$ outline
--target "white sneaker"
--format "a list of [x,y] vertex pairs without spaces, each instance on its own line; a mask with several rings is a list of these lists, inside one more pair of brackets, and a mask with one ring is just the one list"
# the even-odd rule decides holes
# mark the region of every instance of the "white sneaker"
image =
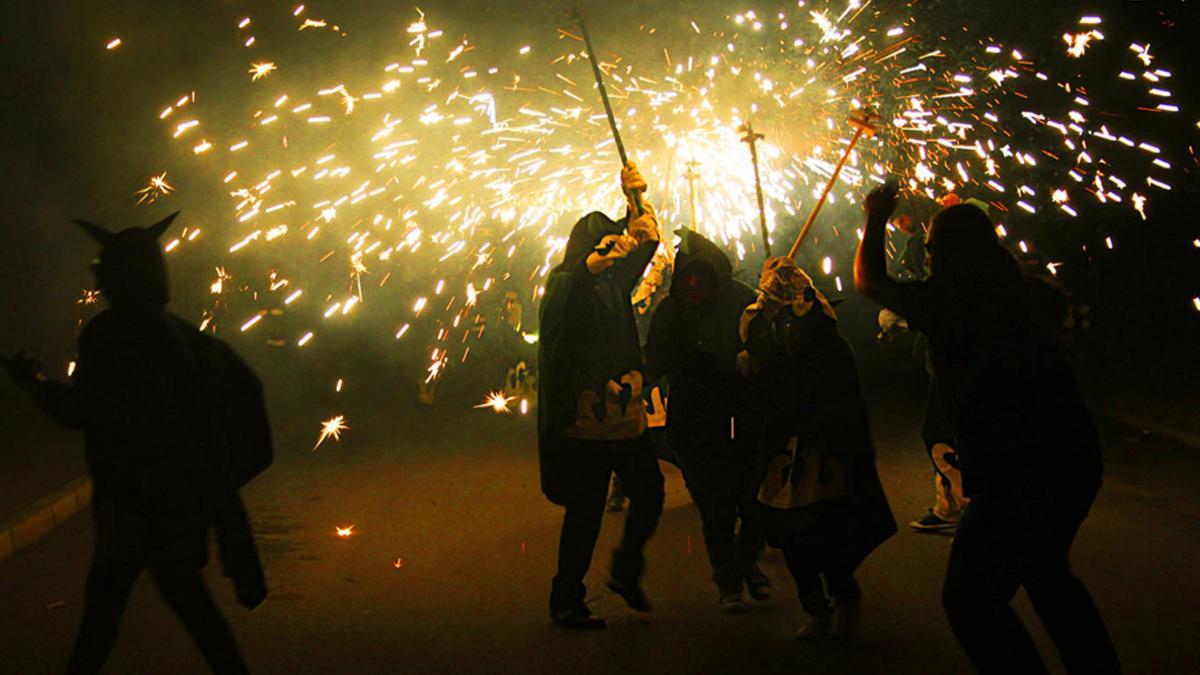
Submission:
[[722,612],[729,613],[739,613],[747,611],[747,606],[740,591],[736,592],[725,592],[721,593],[718,603],[718,607]]
[[796,639],[807,641],[819,640],[824,638],[829,634],[832,623],[832,617],[814,617],[810,615],[806,615],[805,621],[798,630],[796,634]]
[[832,626],[832,635],[840,639],[851,639],[856,636],[861,618],[861,602],[856,601],[835,604]]

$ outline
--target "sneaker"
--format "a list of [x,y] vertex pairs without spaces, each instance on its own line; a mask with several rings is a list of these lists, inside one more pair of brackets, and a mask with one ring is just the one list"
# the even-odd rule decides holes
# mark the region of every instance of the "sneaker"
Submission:
[[857,600],[846,602],[836,602],[832,622],[831,632],[834,637],[841,639],[851,639],[856,636],[861,616],[861,603]]
[[815,617],[807,614],[805,621],[797,631],[796,636],[798,640],[810,641],[823,639],[829,634],[832,623],[832,617]]
[[949,520],[939,517],[931,510],[921,518],[910,522],[909,525],[914,531],[923,533],[952,531],[956,529],[958,524],[958,520]]
[[551,617],[554,623],[563,628],[575,630],[598,630],[606,628],[606,622],[601,618],[595,616],[585,607],[580,608],[551,610]]
[[718,604],[720,611],[727,613],[741,613],[747,611],[748,608],[743,598],[741,591],[725,591],[720,593]]
[[749,594],[756,602],[764,602],[772,599],[772,585],[768,577],[759,570],[755,570],[748,574],[746,582]]
[[652,606],[643,589],[637,583],[627,584],[620,581],[614,577],[610,577],[607,583],[607,587],[612,591],[624,599],[628,606],[633,610],[644,613],[652,611]]
[[620,491],[613,490],[608,497],[606,507],[608,512],[620,512],[624,510],[626,499]]

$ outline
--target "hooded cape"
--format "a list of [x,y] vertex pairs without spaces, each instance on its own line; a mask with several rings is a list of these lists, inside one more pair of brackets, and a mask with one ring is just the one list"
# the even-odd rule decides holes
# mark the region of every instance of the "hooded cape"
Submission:
[[809,311],[798,317],[787,304],[772,318],[759,311],[744,322],[752,376],[766,420],[762,428],[762,444],[768,454],[766,477],[758,498],[766,506],[764,519],[772,545],[802,547],[828,568],[854,569],[877,546],[896,532],[896,524],[878,477],[866,406],[860,390],[856,365],[850,347],[838,333],[835,319],[827,312],[810,310],[823,304],[815,297],[808,299]]
[[[646,345],[647,374],[651,382],[666,374],[670,382],[670,402],[667,412],[667,432],[672,448],[679,452],[710,456],[742,452],[751,460],[752,450],[734,442],[750,431],[747,415],[751,414],[735,364],[742,344],[738,334],[739,320],[744,310],[755,298],[754,290],[734,279],[732,264],[724,252],[715,244],[694,231],[678,230],[680,243],[669,295],[661,302],[652,319]],[[702,298],[694,297],[696,286],[702,287]]]
[[93,479],[98,555],[139,564],[170,563],[203,566],[208,556],[208,527],[215,527],[226,574],[233,577],[239,601],[252,608],[265,598],[266,586],[249,523],[237,489],[272,463],[273,447],[261,384],[244,362],[222,342],[166,311],[167,293],[166,272],[157,240],[175,215],[149,228],[130,228],[114,234],[87,222],[78,223],[103,245],[95,266],[98,282],[113,306],[90,320],[81,333],[73,382],[48,386],[43,404],[60,423],[86,432],[87,456]]
[[639,437],[645,426],[645,413],[642,401],[643,367],[631,296],[659,243],[650,241],[631,251],[627,257],[600,274],[590,274],[585,261],[605,235],[622,233],[625,222],[612,220],[596,211],[579,220],[572,229],[562,263],[551,272],[539,310],[539,373],[538,410],[539,458],[542,490],[553,503],[564,504],[577,497],[579,475],[571,454],[577,447],[570,439],[618,442]]

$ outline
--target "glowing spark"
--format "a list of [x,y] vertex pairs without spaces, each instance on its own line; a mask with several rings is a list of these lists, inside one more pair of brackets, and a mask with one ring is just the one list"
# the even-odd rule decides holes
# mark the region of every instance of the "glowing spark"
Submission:
[[508,397],[501,391],[496,391],[488,394],[482,404],[474,406],[478,409],[491,408],[496,414],[511,414],[512,412],[508,404],[517,398],[515,397]]
[[138,197],[137,205],[154,203],[161,196],[167,195],[174,191],[174,187],[167,182],[166,177],[166,172],[150,178],[147,186],[133,193]]
[[347,526],[335,526],[337,536],[345,538],[350,537],[356,525],[355,524],[351,524]]
[[252,75],[252,82],[266,77],[271,73],[278,69],[277,68],[274,62],[259,62],[257,63],[253,63],[248,72]]
[[340,441],[341,432],[350,428],[344,423],[345,419],[343,415],[338,415],[321,423],[321,429],[319,437],[313,449],[314,452],[327,438],[331,438],[335,441]]
[[1067,53],[1074,58],[1078,58],[1082,57],[1088,48],[1092,40],[1103,40],[1103,35],[1097,31],[1093,30],[1085,33],[1072,34],[1068,33],[1063,35],[1064,40],[1068,46]]
[[1143,220],[1147,219],[1145,211],[1146,197],[1138,193],[1133,193],[1131,196],[1131,200],[1134,208],[1139,214]]
[[114,38],[106,44],[106,50],[112,50],[118,48],[122,44],[122,40],[119,38]]

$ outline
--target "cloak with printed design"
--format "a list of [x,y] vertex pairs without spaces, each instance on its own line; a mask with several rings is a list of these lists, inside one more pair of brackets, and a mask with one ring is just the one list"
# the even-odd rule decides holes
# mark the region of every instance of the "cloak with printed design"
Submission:
[[646,429],[646,414],[642,396],[645,383],[643,363],[631,297],[659,242],[645,242],[603,273],[591,274],[585,260],[606,235],[623,233],[625,221],[614,221],[596,211],[578,221],[570,234],[562,262],[550,273],[539,310],[538,391],[539,459],[542,491],[552,503],[564,505],[580,497],[582,473],[574,454],[587,445],[578,441],[618,444],[639,439]]

